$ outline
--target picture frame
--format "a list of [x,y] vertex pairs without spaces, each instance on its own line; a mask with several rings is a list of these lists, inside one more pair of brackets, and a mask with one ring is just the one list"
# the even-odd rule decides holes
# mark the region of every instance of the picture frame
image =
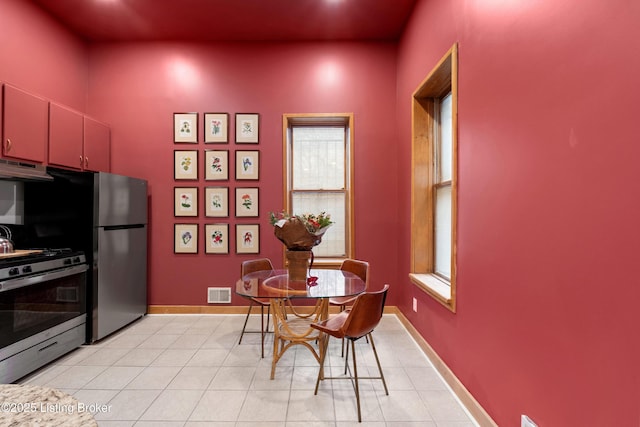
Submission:
[[259,187],[237,187],[235,190],[235,217],[259,217]]
[[205,180],[209,181],[214,180],[229,180],[229,150],[206,150],[204,163],[205,171]]
[[174,113],[174,143],[198,143],[198,113],[194,112],[189,112],[187,113]]
[[251,143],[255,144],[259,143],[259,113],[236,113],[235,117],[235,121],[236,143]]
[[260,224],[236,224],[236,254],[258,254],[260,245]]
[[228,187],[205,187],[205,217],[229,217],[229,191]]
[[189,224],[179,223],[174,225],[174,253],[193,254],[198,254],[198,224]]
[[215,143],[222,144],[228,143],[228,121],[229,113],[204,113],[204,142],[215,144]]
[[259,150],[239,150],[235,152],[236,163],[235,172],[235,180],[259,180],[260,156]]
[[205,254],[229,254],[229,224],[223,223],[219,223],[217,224],[205,224]]
[[181,216],[190,217],[198,217],[198,187],[174,187],[174,216],[177,217]]
[[174,150],[174,180],[198,180],[198,150]]

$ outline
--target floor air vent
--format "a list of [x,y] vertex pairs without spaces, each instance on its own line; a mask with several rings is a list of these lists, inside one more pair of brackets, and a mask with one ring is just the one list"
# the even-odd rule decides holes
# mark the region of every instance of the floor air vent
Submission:
[[209,287],[207,296],[208,294],[207,303],[231,303],[231,287],[215,287],[217,288]]

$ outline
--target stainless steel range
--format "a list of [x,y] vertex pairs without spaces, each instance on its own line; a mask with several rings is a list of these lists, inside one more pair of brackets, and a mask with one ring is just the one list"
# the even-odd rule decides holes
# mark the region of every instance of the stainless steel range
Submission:
[[0,254],[0,383],[12,382],[28,374],[83,344],[86,336],[86,287],[88,267],[84,253],[67,249],[36,249],[19,251],[9,254]]

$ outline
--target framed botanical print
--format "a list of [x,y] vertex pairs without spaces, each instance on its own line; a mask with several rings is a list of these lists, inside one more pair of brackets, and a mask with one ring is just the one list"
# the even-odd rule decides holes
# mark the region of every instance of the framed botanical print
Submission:
[[194,217],[198,216],[198,187],[174,187],[174,216],[185,216]]
[[204,113],[204,143],[228,143],[228,113]]
[[228,187],[205,187],[205,217],[229,217],[229,206]]
[[235,215],[238,217],[258,217],[259,209],[259,189],[255,187],[248,188],[244,187],[237,187],[235,195]]
[[257,144],[259,141],[259,114],[255,113],[237,113],[235,116],[236,143],[252,143]]
[[179,143],[197,143],[198,133],[198,113],[174,113],[174,142]]
[[255,150],[241,151],[239,150],[235,152],[236,159],[235,178],[237,180],[259,180],[259,151]]
[[259,252],[260,241],[259,228],[259,224],[236,224],[236,253],[241,254],[258,254]]
[[210,254],[229,254],[229,225],[221,223],[222,224],[205,224],[205,253]]
[[205,153],[205,180],[228,180],[229,176],[229,166],[228,164],[229,150],[207,150]]
[[198,180],[198,150],[174,150],[174,180]]
[[194,254],[198,253],[198,224],[174,224],[174,253],[190,253]]

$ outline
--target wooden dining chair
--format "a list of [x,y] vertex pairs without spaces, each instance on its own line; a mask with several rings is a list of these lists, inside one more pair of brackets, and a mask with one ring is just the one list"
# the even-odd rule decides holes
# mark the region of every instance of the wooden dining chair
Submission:
[[[261,357],[264,358],[264,346],[265,334],[269,333],[270,304],[270,300],[265,298],[246,297],[250,302],[247,313],[240,336],[238,344],[241,344],[244,333],[261,333]],[[273,266],[271,262],[268,258],[262,258],[260,259],[248,260],[243,262],[241,266],[241,277],[256,271],[266,271],[273,270]],[[261,314],[261,330],[246,330],[247,323],[253,307],[255,305],[260,306]],[[265,328],[264,315],[264,308],[267,307],[267,317],[266,326]]]
[[[311,327],[323,333],[321,337],[320,350],[320,365],[314,393],[317,395],[320,380],[351,379],[355,390],[357,405],[358,419],[361,423],[361,408],[360,403],[359,380],[366,379],[381,379],[386,394],[389,394],[373,339],[372,333],[381,320],[389,286],[387,283],[382,290],[374,292],[366,292],[357,296],[350,310],[341,312],[337,315],[323,321],[311,324]],[[348,363],[348,356],[349,348],[347,345],[347,356],[345,360],[345,376],[333,377],[324,377],[324,365],[326,358],[330,336],[347,340],[351,342],[352,362],[353,368],[352,375]],[[366,335],[369,339],[379,371],[379,377],[358,377],[355,342]],[[350,375],[346,376],[349,370]]]
[[[361,278],[365,283],[365,292],[368,288],[369,282],[369,276],[370,267],[368,262],[354,259],[345,259],[341,265],[340,270],[347,271],[355,274]],[[330,298],[329,301],[330,305],[339,306],[339,311],[341,312],[345,310],[347,306],[352,305],[358,295],[354,296],[338,297]],[[342,345],[341,356],[344,356],[344,339]]]
[[[370,267],[368,262],[354,259],[345,259],[341,265],[340,270],[347,271],[355,274],[361,278],[365,283],[365,292],[368,288],[369,282],[369,273]],[[330,305],[339,306],[341,311],[344,311],[347,305],[351,305],[357,297],[357,296],[335,297],[329,300]]]

